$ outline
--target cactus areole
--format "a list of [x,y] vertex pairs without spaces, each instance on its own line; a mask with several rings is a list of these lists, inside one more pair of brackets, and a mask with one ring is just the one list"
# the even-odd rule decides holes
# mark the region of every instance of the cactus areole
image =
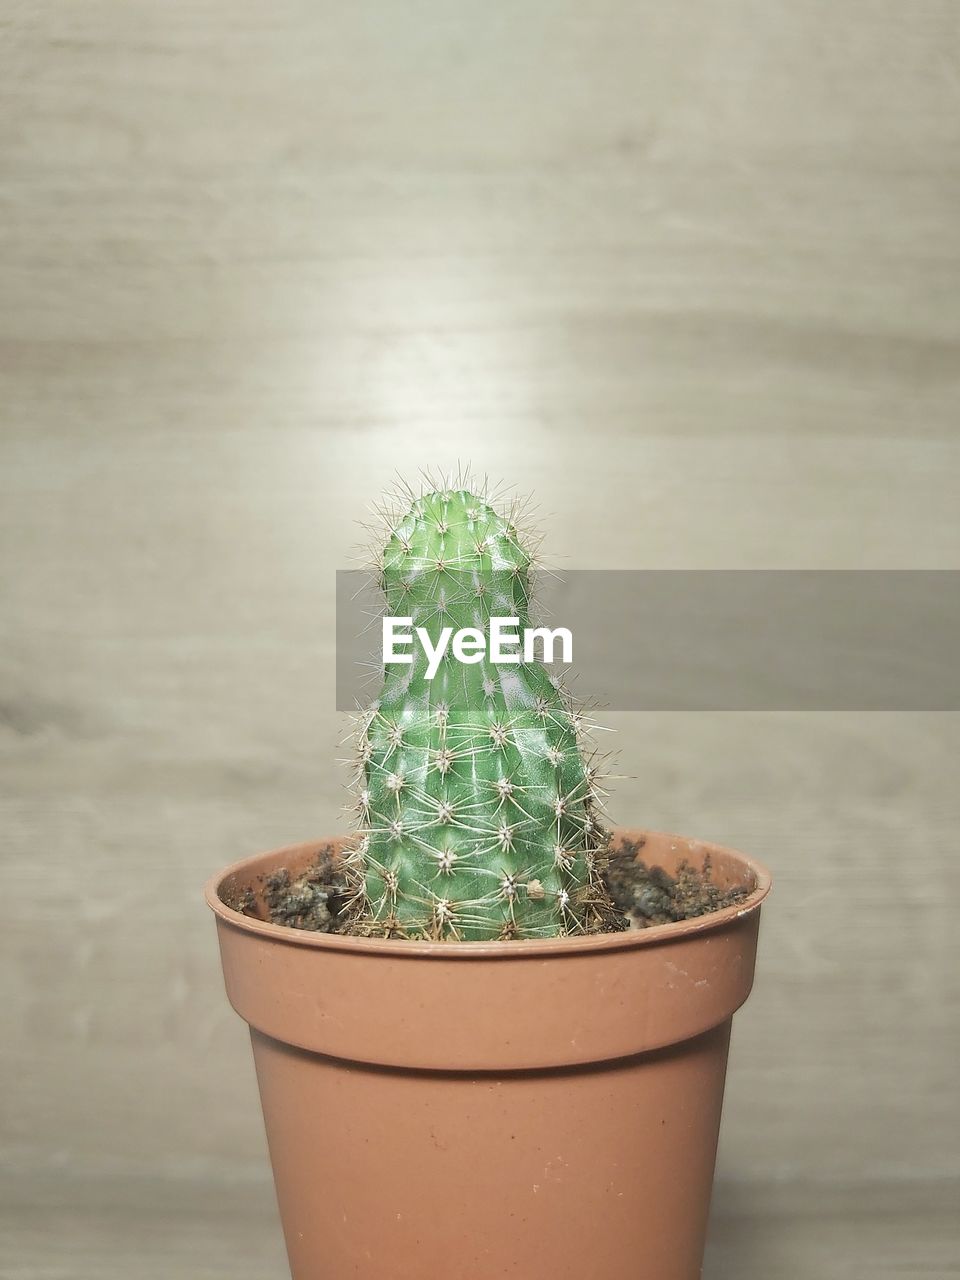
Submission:
[[[360,840],[351,861],[356,879],[357,925],[365,932],[397,937],[472,940],[551,937],[597,927],[605,900],[593,859],[608,839],[595,814],[596,776],[579,749],[583,718],[521,639],[530,622],[530,554],[510,517],[500,513],[483,497],[464,489],[442,489],[420,496],[392,526],[379,567],[389,617],[406,620],[423,643],[386,648],[381,694],[361,719],[358,737]],[[495,619],[514,619],[521,641],[516,659],[505,661],[483,643]]]

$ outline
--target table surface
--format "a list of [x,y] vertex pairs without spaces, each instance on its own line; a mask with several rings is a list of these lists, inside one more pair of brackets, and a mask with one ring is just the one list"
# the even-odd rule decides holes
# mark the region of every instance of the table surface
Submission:
[[[271,1280],[289,1279],[271,1185],[265,1182],[228,1184],[193,1180],[159,1180],[146,1177],[93,1181],[51,1176],[0,1179],[0,1231],[5,1245],[0,1260],[1,1280]],[[781,1188],[758,1193],[757,1188],[722,1186],[717,1191],[703,1280],[885,1280],[955,1280],[960,1274],[960,1237],[955,1214],[960,1188],[936,1184],[873,1188]]]

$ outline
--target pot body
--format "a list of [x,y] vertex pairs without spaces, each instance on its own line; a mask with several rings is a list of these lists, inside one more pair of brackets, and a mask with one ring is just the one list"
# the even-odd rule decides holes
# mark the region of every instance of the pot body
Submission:
[[318,845],[303,845],[246,860],[211,881],[207,897],[216,912],[228,996],[250,1028],[271,1158],[293,1280],[424,1280],[495,1280],[513,1275],[524,1280],[693,1280],[701,1274],[732,1014],[746,998],[752,984],[760,906],[770,881],[762,867],[729,850],[658,833],[618,833],[645,841],[641,856],[672,871],[683,858],[698,864],[709,853],[718,882],[747,887],[750,896],[738,906],[700,919],[625,934],[511,943],[410,943],[302,933],[238,914],[223,904],[282,865],[294,872],[314,858]]

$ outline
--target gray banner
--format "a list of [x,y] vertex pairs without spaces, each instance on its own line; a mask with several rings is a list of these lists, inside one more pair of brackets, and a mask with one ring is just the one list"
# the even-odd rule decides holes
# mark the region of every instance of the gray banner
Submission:
[[[874,571],[575,571],[537,574],[535,622],[572,630],[574,687],[577,694],[615,710],[960,710],[960,572],[912,570]],[[380,678],[382,598],[367,574],[341,570],[337,575],[337,707],[346,711],[376,696]]]

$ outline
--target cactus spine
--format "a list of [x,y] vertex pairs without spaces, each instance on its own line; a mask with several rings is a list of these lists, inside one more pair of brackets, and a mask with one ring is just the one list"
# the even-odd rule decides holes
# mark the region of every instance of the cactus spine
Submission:
[[[581,718],[537,661],[501,666],[488,658],[465,664],[449,651],[430,681],[423,647],[413,645],[413,664],[387,662],[380,696],[361,720],[359,739],[360,776],[358,802],[361,840],[357,857],[362,928],[377,935],[473,940],[546,937],[581,931],[594,921],[599,896],[591,857],[607,840],[595,816],[596,778],[577,747]],[[459,487],[425,493],[393,524],[379,567],[389,615],[412,618],[435,645],[442,628],[475,628],[487,636],[491,617],[517,617],[520,629],[529,626],[531,558],[510,518],[499,514],[485,498]]]

